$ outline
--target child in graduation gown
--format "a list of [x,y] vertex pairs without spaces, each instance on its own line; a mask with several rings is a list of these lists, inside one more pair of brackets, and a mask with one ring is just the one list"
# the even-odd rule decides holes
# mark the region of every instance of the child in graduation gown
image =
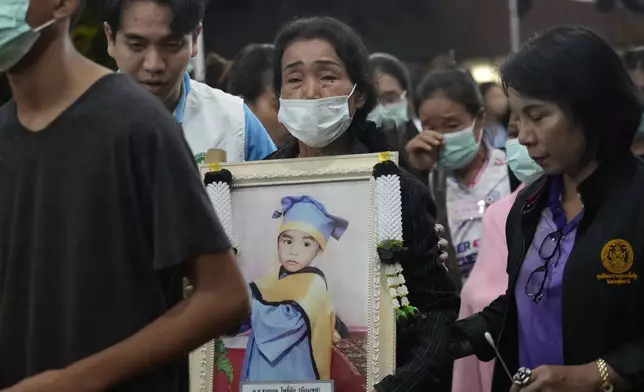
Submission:
[[348,221],[328,214],[324,205],[309,196],[289,196],[282,199],[282,210],[273,214],[274,219],[283,218],[277,237],[279,266],[271,272],[250,284],[252,295],[252,310],[250,320],[251,333],[246,349],[241,381],[290,381],[324,379],[330,379],[331,356],[336,321],[334,309],[328,292],[325,276],[319,269],[310,265],[325,248],[330,237],[339,240],[348,226]]

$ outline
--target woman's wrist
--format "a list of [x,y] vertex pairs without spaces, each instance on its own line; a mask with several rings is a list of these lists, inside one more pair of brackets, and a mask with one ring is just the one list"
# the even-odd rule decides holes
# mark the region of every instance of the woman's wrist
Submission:
[[632,390],[632,386],[611,367],[610,365],[601,358],[593,362],[585,365],[589,379],[593,381],[597,386],[596,390],[600,392],[618,391],[620,392]]
[[601,358],[595,361],[596,367],[599,374],[599,382],[598,380],[599,387],[600,392],[614,392],[614,386],[612,382],[608,368],[608,366],[604,360]]

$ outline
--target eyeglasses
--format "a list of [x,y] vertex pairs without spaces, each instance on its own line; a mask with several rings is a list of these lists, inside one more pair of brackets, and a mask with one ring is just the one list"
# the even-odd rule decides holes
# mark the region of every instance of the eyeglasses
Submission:
[[[539,303],[542,299],[545,286],[548,279],[548,274],[550,261],[556,256],[559,251],[562,240],[564,236],[562,232],[558,230],[547,235],[543,241],[539,248],[539,257],[544,260],[544,264],[536,268],[529,276],[526,284],[525,291],[526,295],[532,299],[535,303]],[[535,283],[540,281],[540,284],[531,284],[531,282]],[[530,289],[539,287],[536,291]]]

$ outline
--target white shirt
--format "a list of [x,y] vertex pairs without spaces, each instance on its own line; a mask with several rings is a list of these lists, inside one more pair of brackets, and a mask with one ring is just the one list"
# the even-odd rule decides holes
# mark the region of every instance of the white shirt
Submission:
[[487,161],[473,184],[467,185],[460,184],[453,176],[448,176],[446,184],[446,199],[448,222],[452,240],[463,279],[467,278],[475,262],[482,235],[483,222],[482,218],[486,207],[511,193],[506,157],[504,151],[488,147],[489,155]]
[[240,162],[245,160],[245,126],[243,104],[242,99],[212,88],[202,83],[191,80],[182,124],[187,142],[196,157],[201,153],[205,154],[210,149],[220,149],[226,151],[227,157],[227,162]]
[[257,118],[244,103],[242,99],[191,79],[186,72],[183,82],[180,99],[174,112],[175,119],[182,124],[185,138],[197,162],[202,164],[209,149],[218,149],[226,151],[226,162],[236,162],[256,160],[260,160],[276,150],[275,146],[267,132]]

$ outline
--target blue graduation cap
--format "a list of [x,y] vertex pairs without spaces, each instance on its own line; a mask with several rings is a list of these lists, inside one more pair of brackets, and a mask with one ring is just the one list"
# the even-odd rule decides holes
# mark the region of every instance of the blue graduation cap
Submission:
[[342,218],[334,216],[328,213],[324,205],[308,195],[301,196],[289,196],[283,197],[281,201],[282,207],[282,211],[275,211],[273,215],[273,219],[283,218],[282,224],[280,228],[280,234],[288,230],[299,230],[308,234],[316,240],[322,249],[324,249],[330,237],[339,240],[346,230],[348,226],[348,221]]

